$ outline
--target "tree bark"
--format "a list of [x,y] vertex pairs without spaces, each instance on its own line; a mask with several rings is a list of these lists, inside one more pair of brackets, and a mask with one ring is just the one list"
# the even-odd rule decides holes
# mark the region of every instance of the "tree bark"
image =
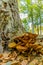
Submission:
[[0,30],[3,31],[3,29],[6,33],[8,31],[13,33],[17,36],[22,34],[22,32],[23,34],[25,30],[24,29],[22,25],[22,23],[20,19],[19,15],[18,2],[17,1],[19,0],[0,0]]
[[32,33],[34,33],[34,26],[33,15],[33,9],[31,9],[31,14],[32,26]]

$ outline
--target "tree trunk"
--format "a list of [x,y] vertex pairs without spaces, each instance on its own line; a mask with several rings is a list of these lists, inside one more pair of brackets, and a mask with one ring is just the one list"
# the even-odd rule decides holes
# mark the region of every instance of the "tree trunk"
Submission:
[[37,23],[37,32],[39,36],[39,27]]
[[22,35],[20,34],[24,33],[25,30],[24,29],[22,25],[22,23],[20,19],[19,15],[18,2],[17,1],[19,0],[0,0],[0,30],[3,31],[3,29],[6,33],[8,31],[16,34],[15,35],[15,36]]
[[33,9],[31,9],[31,13],[32,25],[32,33],[34,33],[34,27],[33,16]]
[[41,0],[38,0],[38,3],[39,7],[38,5],[39,9],[39,13],[40,25],[40,36],[42,34],[41,31],[42,33],[41,28],[41,3],[42,5]]
[[41,31],[41,11],[39,6],[39,14],[40,26],[40,36],[42,34]]

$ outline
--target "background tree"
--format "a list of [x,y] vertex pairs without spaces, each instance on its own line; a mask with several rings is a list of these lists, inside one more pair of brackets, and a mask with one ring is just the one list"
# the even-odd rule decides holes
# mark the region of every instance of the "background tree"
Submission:
[[[29,27],[28,33],[30,29],[32,31],[32,33],[36,33],[41,35],[42,34],[43,34],[42,30],[43,26],[43,1],[41,0],[33,0],[35,1],[31,0],[18,0],[20,1],[19,8],[20,13],[27,14],[27,17],[25,17],[26,21],[28,22],[29,26],[27,24],[28,29]],[[31,28],[29,28],[30,26],[30,22],[31,24]],[[24,18],[22,21],[23,23]],[[25,28],[26,28],[26,27],[25,26]]]

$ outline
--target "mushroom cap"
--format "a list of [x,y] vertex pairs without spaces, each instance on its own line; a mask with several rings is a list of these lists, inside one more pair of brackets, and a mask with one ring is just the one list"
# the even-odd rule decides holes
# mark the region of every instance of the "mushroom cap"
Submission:
[[16,47],[16,43],[14,42],[10,43],[8,45],[9,48],[15,48]]
[[28,47],[19,45],[15,47],[17,48],[16,49],[21,52],[24,51],[28,50],[27,49],[27,48]]

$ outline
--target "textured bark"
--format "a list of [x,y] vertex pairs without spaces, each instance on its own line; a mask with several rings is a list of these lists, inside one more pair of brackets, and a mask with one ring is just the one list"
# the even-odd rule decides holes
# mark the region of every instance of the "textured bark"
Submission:
[[24,29],[21,22],[19,15],[19,12],[17,0],[0,0],[0,30],[3,31],[3,29],[6,33],[7,31],[15,33],[15,35],[22,35],[20,34],[24,33]]

